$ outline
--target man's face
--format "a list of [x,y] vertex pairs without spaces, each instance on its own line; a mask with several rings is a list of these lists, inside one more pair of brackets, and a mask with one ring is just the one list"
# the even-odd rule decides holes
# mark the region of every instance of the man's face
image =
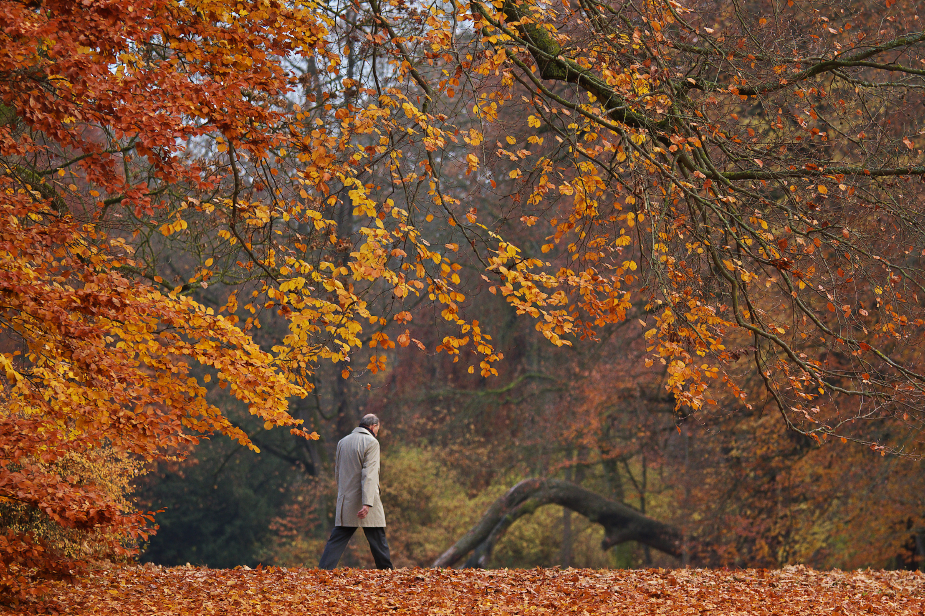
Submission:
[[379,429],[381,424],[375,424],[371,426],[370,425],[370,430],[373,434],[374,436],[378,436]]

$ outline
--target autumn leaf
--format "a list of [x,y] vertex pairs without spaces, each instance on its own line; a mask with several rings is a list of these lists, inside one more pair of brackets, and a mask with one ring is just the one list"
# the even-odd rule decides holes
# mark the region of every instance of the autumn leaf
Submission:
[[728,613],[753,611],[757,602],[773,603],[776,614],[801,616],[823,605],[837,605],[839,614],[886,613],[903,616],[921,613],[925,583],[920,575],[907,571],[816,571],[797,565],[778,570],[752,569],[726,570],[694,569],[602,570],[576,569],[485,570],[422,569],[414,568],[385,571],[345,569],[330,571],[298,568],[266,567],[214,570],[190,566],[169,568],[150,565],[142,567],[112,567],[79,581],[74,587],[56,584],[44,607],[61,613],[106,615],[130,611],[135,614],[216,614],[253,609],[269,613],[306,614],[336,613],[347,615],[368,613],[373,609],[413,615],[440,612],[475,614],[556,609],[594,615],[676,613],[719,606]]

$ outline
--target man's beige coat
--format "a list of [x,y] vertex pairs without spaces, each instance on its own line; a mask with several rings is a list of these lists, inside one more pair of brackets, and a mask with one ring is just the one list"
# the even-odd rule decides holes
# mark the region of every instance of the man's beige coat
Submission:
[[[380,447],[376,438],[365,428],[357,427],[347,436],[339,441],[336,451],[335,466],[335,475],[338,491],[335,519],[335,526],[358,527],[386,527],[386,522],[379,492]],[[363,519],[358,519],[357,514],[364,504],[370,506],[368,515]]]

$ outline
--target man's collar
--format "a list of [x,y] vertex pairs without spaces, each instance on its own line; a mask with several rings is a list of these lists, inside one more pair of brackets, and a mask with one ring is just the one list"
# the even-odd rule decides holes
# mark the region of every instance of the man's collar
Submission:
[[353,433],[356,433],[361,430],[365,432],[374,438],[376,438],[377,437],[373,434],[371,430],[362,426],[359,426],[353,430]]

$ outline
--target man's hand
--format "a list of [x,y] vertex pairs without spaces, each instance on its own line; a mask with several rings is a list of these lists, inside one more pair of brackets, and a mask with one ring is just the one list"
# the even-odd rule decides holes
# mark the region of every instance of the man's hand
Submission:
[[357,514],[358,519],[363,519],[368,515],[370,508],[368,505],[364,505],[359,511]]

